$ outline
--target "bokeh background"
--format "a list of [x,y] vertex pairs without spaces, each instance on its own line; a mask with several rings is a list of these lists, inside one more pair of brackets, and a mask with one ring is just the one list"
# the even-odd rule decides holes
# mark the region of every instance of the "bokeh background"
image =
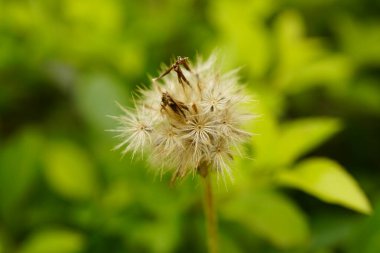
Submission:
[[[174,187],[169,187],[167,175],[160,180],[144,161],[110,151],[119,142],[106,130],[115,127],[115,122],[105,116],[121,114],[114,101],[129,106],[133,104],[132,95],[138,85],[149,84],[149,77],[158,75],[161,62],[169,63],[173,56],[182,55],[194,60],[197,53],[206,57],[216,48],[221,52],[225,70],[242,66],[241,77],[257,100],[251,109],[262,116],[249,126],[257,135],[245,146],[246,156],[254,159],[237,159],[234,165],[236,180],[226,188],[216,184],[221,252],[380,253],[380,2],[376,0],[282,0],[229,1],[225,0],[126,0],[0,0],[0,253],[158,252],[206,252],[206,245],[202,201],[202,188],[197,178],[188,178]],[[326,184],[319,184],[321,178],[328,178]]]

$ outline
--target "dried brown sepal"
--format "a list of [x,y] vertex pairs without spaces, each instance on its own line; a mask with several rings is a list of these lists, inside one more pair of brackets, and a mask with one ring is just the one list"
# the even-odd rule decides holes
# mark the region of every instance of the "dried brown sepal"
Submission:
[[163,73],[158,77],[153,79],[153,81],[159,80],[168,74],[173,70],[177,73],[178,81],[183,87],[184,83],[184,82],[190,87],[191,87],[190,83],[186,78],[182,71],[181,66],[183,66],[187,71],[191,72],[191,69],[189,64],[188,57],[184,57],[178,56],[176,61]]

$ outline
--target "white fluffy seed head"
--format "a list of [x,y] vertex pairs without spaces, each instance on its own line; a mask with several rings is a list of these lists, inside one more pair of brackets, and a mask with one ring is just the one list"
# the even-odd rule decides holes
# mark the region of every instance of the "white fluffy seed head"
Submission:
[[232,179],[232,171],[230,164],[233,158],[233,147],[245,142],[251,135],[240,127],[252,115],[242,109],[241,104],[249,100],[238,81],[237,71],[232,71],[222,75],[215,53],[204,62],[200,58],[195,65],[186,70],[186,65],[172,65],[172,71],[159,78],[153,79],[151,89],[140,89],[139,98],[133,110],[122,108],[124,115],[114,117],[119,123],[119,127],[111,131],[117,132],[121,142],[114,148],[121,149],[123,154],[130,151],[134,154],[139,151],[148,153],[150,159],[155,167],[165,171],[169,170],[173,171],[173,181],[182,178],[189,174],[195,174],[200,172],[200,167],[207,167],[206,171],[214,172],[224,180],[227,178]]

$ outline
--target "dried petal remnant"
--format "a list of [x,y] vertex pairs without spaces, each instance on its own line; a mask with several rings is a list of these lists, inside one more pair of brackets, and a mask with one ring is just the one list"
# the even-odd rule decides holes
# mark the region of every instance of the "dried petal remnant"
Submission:
[[233,71],[223,75],[219,70],[215,54],[206,61],[198,60],[193,69],[187,57],[178,57],[176,61],[158,77],[153,80],[152,89],[141,89],[141,99],[137,101],[135,110],[131,111],[123,108],[124,114],[115,118],[120,122],[120,127],[114,130],[118,133],[117,137],[121,138],[121,143],[115,148],[123,148],[123,153],[130,151],[134,153],[147,149],[151,152],[149,156],[154,163],[156,168],[159,163],[162,168],[173,170],[173,181],[182,178],[189,174],[201,173],[199,168],[209,167],[209,171],[214,172],[224,180],[232,177],[232,170],[229,165],[233,157],[233,148],[246,140],[251,135],[241,128],[242,123],[249,118],[250,114],[242,110],[240,104],[247,101],[247,97],[238,83],[237,72]]

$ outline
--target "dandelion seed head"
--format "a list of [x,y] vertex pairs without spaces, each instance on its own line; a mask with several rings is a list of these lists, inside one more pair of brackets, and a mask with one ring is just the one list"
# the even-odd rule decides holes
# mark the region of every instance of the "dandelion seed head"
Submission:
[[123,154],[131,151],[133,155],[139,151],[147,153],[153,165],[161,171],[172,171],[174,181],[187,175],[199,173],[200,167],[207,166],[209,171],[215,173],[224,181],[232,178],[231,162],[234,155],[233,149],[245,141],[252,135],[241,128],[244,122],[250,119],[252,114],[244,109],[240,105],[250,100],[239,81],[238,71],[231,71],[225,74],[221,73],[216,54],[212,54],[205,62],[199,56],[195,65],[191,65],[185,57],[178,57],[176,63],[164,69],[160,77],[153,79],[151,88],[141,88],[134,109],[126,109],[120,106],[124,114],[114,117],[120,125],[112,131],[117,133],[116,137],[120,138],[120,143],[114,148],[121,149]]

